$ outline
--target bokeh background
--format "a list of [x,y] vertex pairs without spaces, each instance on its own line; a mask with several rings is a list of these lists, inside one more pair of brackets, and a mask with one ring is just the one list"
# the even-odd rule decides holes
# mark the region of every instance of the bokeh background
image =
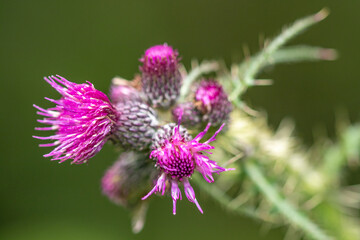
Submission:
[[[0,239],[89,239],[196,239],[282,239],[285,229],[266,230],[261,224],[225,211],[200,191],[198,197],[205,211],[204,215],[199,214],[193,205],[185,200],[179,203],[177,216],[171,215],[171,199],[157,197],[152,199],[145,228],[139,235],[132,234],[127,210],[111,204],[101,193],[99,181],[105,170],[118,156],[108,144],[88,165],[72,166],[67,162],[60,165],[42,157],[50,149],[38,148],[39,141],[32,138],[37,117],[32,103],[45,107],[52,106],[42,98],[46,96],[58,98],[57,94],[42,78],[47,75],[58,74],[78,83],[89,80],[100,90],[107,92],[111,78],[117,75],[130,79],[138,72],[139,59],[148,46],[166,42],[179,50],[183,63],[188,67],[192,58],[205,59],[224,59],[228,63],[243,59],[243,45],[247,44],[253,54],[259,49],[259,34],[269,38],[279,32],[282,26],[327,6],[331,11],[329,18],[311,29],[292,42],[335,48],[340,52],[340,58],[334,62],[305,63],[281,66],[263,74],[275,80],[274,86],[251,89],[245,96],[251,106],[267,111],[270,125],[275,128],[284,117],[291,117],[297,124],[297,134],[308,146],[314,141],[313,133],[319,129],[334,138],[336,113],[345,109],[351,121],[359,120],[359,101],[360,77],[359,66],[360,18],[360,2],[356,0],[309,1],[251,0],[228,1],[192,0],[173,1],[143,0],[122,1],[32,0],[0,0],[0,98],[1,102],[0,203]],[[349,182],[359,178],[357,172],[350,172]]]

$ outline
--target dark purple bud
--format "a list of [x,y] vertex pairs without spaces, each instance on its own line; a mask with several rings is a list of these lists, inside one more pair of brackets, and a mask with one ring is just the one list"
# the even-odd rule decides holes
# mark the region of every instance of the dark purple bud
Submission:
[[203,122],[210,122],[213,126],[218,125],[229,120],[229,115],[232,110],[232,105],[228,98],[228,97],[222,86],[217,81],[213,80],[202,80],[199,85],[195,93],[195,100],[199,106],[199,110],[201,111],[203,116],[202,119]]

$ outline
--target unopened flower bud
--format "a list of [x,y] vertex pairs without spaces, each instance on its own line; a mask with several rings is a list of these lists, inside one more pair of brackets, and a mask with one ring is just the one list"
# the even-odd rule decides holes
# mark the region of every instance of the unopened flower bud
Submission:
[[113,135],[116,141],[117,141],[124,147],[129,147],[134,150],[141,151],[148,148],[152,142],[152,138],[158,126],[157,114],[153,109],[143,102],[135,101],[126,101],[128,102],[121,103],[121,102],[116,105],[116,109],[121,114],[116,124],[117,129]]
[[112,83],[110,90],[110,98],[113,104],[116,104],[121,102],[130,101],[142,101],[142,97],[140,91],[134,87],[135,83],[133,81],[129,81],[119,78],[113,78]]
[[141,79],[142,83],[142,89],[148,100],[149,104],[155,107],[161,107],[166,108],[172,106],[176,101],[179,95],[182,81],[181,75],[178,69],[178,52],[166,44],[162,45],[156,45],[146,50],[144,56],[140,60],[143,64],[140,68],[142,75]]
[[199,109],[202,113],[203,117],[202,118],[203,122],[209,122],[213,125],[219,125],[224,122],[225,122],[229,119],[229,115],[232,110],[232,105],[228,98],[228,97],[222,86],[217,81],[213,80],[202,80],[199,85],[196,91],[195,95],[195,99],[197,102]]
[[158,171],[149,160],[147,155],[137,153],[130,151],[132,152],[125,152],[120,155],[118,159],[106,172],[102,180],[102,191],[109,199],[115,203],[128,207],[135,207],[139,202],[144,193],[148,192],[148,187],[153,181],[157,175]]

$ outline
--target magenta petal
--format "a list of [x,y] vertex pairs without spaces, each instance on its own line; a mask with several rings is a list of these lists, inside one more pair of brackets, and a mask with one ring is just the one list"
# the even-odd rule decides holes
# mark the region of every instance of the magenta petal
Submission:
[[176,212],[176,203],[179,198],[181,199],[182,198],[181,195],[180,188],[179,190],[178,184],[176,180],[172,180],[171,183],[171,194],[173,201],[173,213],[175,216]]
[[163,196],[164,195],[166,188],[166,175],[163,173],[158,179],[155,185],[151,191],[145,196],[141,199],[144,200],[148,198],[148,197],[154,193],[159,192],[161,192]]
[[189,201],[195,203],[199,211],[203,214],[203,211],[197,200],[195,196],[195,192],[194,191],[188,180],[189,179],[185,179],[183,182],[184,186],[184,190],[187,197]]

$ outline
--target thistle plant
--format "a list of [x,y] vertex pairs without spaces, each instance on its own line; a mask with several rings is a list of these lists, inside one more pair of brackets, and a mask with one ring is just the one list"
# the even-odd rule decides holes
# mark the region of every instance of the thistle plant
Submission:
[[113,202],[129,209],[132,215],[133,231],[138,232],[143,228],[147,209],[152,195],[166,195],[172,198],[173,204],[172,213],[176,215],[176,202],[182,199],[182,187],[188,200],[195,204],[200,213],[206,213],[207,209],[202,209],[191,184],[196,184],[199,190],[205,192],[227,210],[262,222],[270,226],[286,226],[288,230],[286,236],[290,239],[360,239],[359,218],[348,209],[360,206],[360,187],[347,185],[341,180],[341,174],[348,164],[357,165],[360,152],[360,125],[341,124],[337,141],[321,140],[310,148],[301,145],[301,141],[292,135],[294,125],[285,119],[275,132],[268,126],[264,115],[248,107],[241,97],[251,87],[271,84],[272,81],[257,78],[264,68],[282,63],[293,63],[304,61],[335,60],[336,50],[304,45],[284,46],[292,39],[315,24],[325,19],[329,12],[324,9],[317,13],[299,20],[283,30],[279,35],[268,41],[258,53],[240,63],[233,63],[229,68],[219,61],[194,62],[188,72],[180,62],[179,52],[166,44],[149,47],[141,59],[140,75],[131,81],[114,77],[110,91],[110,99],[90,83],[77,84],[58,76],[52,76],[44,79],[63,96],[58,100],[47,99],[57,105],[46,110],[34,105],[45,119],[38,121],[51,126],[35,130],[55,130],[54,136],[36,138],[54,140],[53,143],[39,145],[46,147],[56,147],[46,157],[63,162],[69,159],[78,164],[85,163],[99,151],[107,140],[121,147],[119,158],[106,172],[102,180],[103,193]]

